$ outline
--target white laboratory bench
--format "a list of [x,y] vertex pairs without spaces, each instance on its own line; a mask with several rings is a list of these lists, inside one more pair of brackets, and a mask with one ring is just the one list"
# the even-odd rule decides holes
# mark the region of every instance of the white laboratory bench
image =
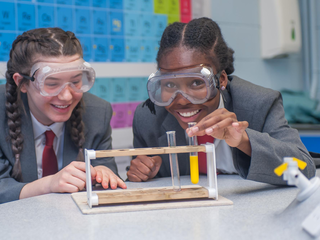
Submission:
[[[313,201],[307,200],[299,204],[295,199],[298,189],[294,187],[280,187],[242,179],[237,175],[218,175],[218,194],[231,200],[234,204],[230,206],[219,206],[188,208],[157,210],[86,215],[82,214],[70,194],[49,194],[11,202],[0,205],[0,239],[71,239],[129,239],[133,240],[150,239],[222,239],[226,240],[231,239],[257,239],[261,240],[266,239],[314,239],[301,228],[301,223],[314,207],[314,198],[318,199],[316,204],[320,204],[320,190],[313,195]],[[171,186],[171,178],[161,178],[141,183],[127,182],[128,189],[137,188],[167,186]],[[191,185],[189,176],[183,176],[181,180],[182,184]],[[207,176],[200,176],[200,185],[205,185]],[[317,175],[320,176],[320,170],[317,170]]]

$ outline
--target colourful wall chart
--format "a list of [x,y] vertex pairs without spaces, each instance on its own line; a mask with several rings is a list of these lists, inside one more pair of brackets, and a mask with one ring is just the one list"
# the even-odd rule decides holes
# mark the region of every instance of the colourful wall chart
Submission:
[[[0,63],[8,60],[12,42],[20,34],[28,30],[40,27],[57,27],[74,32],[82,44],[85,60],[89,62],[114,62],[125,62],[146,63],[155,62],[159,42],[163,31],[168,24],[176,21],[187,22],[191,20],[192,16],[191,0],[0,0]],[[147,76],[127,78],[122,77],[120,72],[116,77],[110,77],[107,72],[104,78],[97,78],[94,86],[90,92],[110,102],[113,106],[114,114],[111,124],[113,128],[131,127],[134,110],[138,104],[148,98],[146,88]]]

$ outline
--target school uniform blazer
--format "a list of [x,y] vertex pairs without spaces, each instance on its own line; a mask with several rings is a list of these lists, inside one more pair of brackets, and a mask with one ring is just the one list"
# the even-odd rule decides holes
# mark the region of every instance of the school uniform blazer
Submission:
[[[227,110],[236,114],[239,121],[248,121],[249,126],[246,130],[249,137],[252,150],[251,157],[236,148],[231,148],[232,152],[234,165],[240,176],[247,179],[274,184],[287,184],[281,178],[274,174],[273,170],[283,162],[283,156],[295,157],[305,161],[308,165],[302,172],[309,178],[315,176],[315,166],[312,159],[307,150],[301,141],[297,130],[290,128],[285,118],[281,94],[276,91],[258,86],[234,76],[230,76],[226,90],[222,91],[225,107]],[[151,114],[150,110],[140,104],[136,109],[133,122],[134,148],[149,147],[163,147],[168,146],[166,134],[166,131],[176,131],[176,140],[177,146],[187,145],[185,132],[181,127],[175,117],[171,114],[163,107],[155,106],[156,115]],[[181,175],[190,175],[189,154],[184,154],[178,154],[179,167]],[[160,177],[166,177],[171,175],[168,155],[161,155],[163,161],[157,176]]]
[[[0,85],[0,172],[0,203],[11,201],[19,199],[20,192],[23,186],[27,183],[34,181],[38,179],[33,128],[28,105],[27,94],[21,94],[21,99],[24,105],[25,110],[21,109],[22,116],[21,119],[22,125],[21,129],[24,140],[23,145],[23,149],[20,157],[21,163],[23,182],[18,182],[10,176],[15,161],[10,142],[7,119],[5,112],[5,85]],[[85,139],[84,148],[98,150],[104,150],[112,148],[110,120],[112,116],[111,104],[89,93],[84,93],[83,96],[85,106],[84,108],[83,121],[85,125],[85,131],[84,129]],[[66,121],[65,128],[63,154],[63,168],[76,159],[79,150],[73,142],[70,136],[71,126]],[[113,158],[100,158],[92,161],[92,166],[100,165],[104,165],[108,167],[117,174],[117,167]]]

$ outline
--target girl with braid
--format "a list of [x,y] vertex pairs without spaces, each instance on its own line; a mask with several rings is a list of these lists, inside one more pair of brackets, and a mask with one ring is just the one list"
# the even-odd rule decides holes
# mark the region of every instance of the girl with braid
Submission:
[[[177,145],[188,145],[187,137],[197,136],[198,144],[209,142],[214,142],[216,151],[217,169],[220,173],[231,174],[239,174],[242,178],[273,184],[287,184],[272,171],[282,163],[284,157],[295,157],[307,162],[307,167],[302,171],[309,179],[315,175],[315,166],[309,153],[301,141],[297,131],[289,127],[285,118],[281,94],[276,91],[255,85],[234,75],[233,56],[234,51],[228,47],[216,22],[206,18],[193,19],[188,24],[176,22],[168,26],[163,33],[157,58],[158,71],[150,75],[147,87],[150,98],[136,109],[133,123],[134,147],[168,147],[166,131],[176,131],[176,137]],[[166,177],[170,176],[169,154],[158,156],[138,156],[132,160],[127,174],[129,181],[144,181],[156,177]],[[178,154],[180,175],[190,175],[189,154]],[[205,156],[201,157],[199,152],[199,172],[205,174],[207,170]],[[188,128],[188,122],[198,122],[195,126]]]
[[[104,150],[111,149],[111,134],[110,121],[112,114],[111,104],[86,92],[92,87],[96,74],[89,64],[82,59],[82,51],[81,44],[72,32],[66,32],[59,28],[41,28],[25,32],[17,37],[12,45],[6,73],[6,85],[0,86],[0,118],[0,124],[2,131],[0,135],[0,203],[6,202],[53,192],[76,192],[85,188],[86,177],[83,153],[83,148]],[[102,158],[92,162],[91,176],[94,181],[101,184],[105,188],[126,188],[125,184],[117,175],[117,167],[113,158]]]

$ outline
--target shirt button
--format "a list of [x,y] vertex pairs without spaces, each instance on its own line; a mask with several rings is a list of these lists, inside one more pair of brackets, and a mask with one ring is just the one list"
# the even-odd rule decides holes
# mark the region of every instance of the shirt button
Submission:
[[45,145],[46,143],[46,141],[42,141],[42,144]]

